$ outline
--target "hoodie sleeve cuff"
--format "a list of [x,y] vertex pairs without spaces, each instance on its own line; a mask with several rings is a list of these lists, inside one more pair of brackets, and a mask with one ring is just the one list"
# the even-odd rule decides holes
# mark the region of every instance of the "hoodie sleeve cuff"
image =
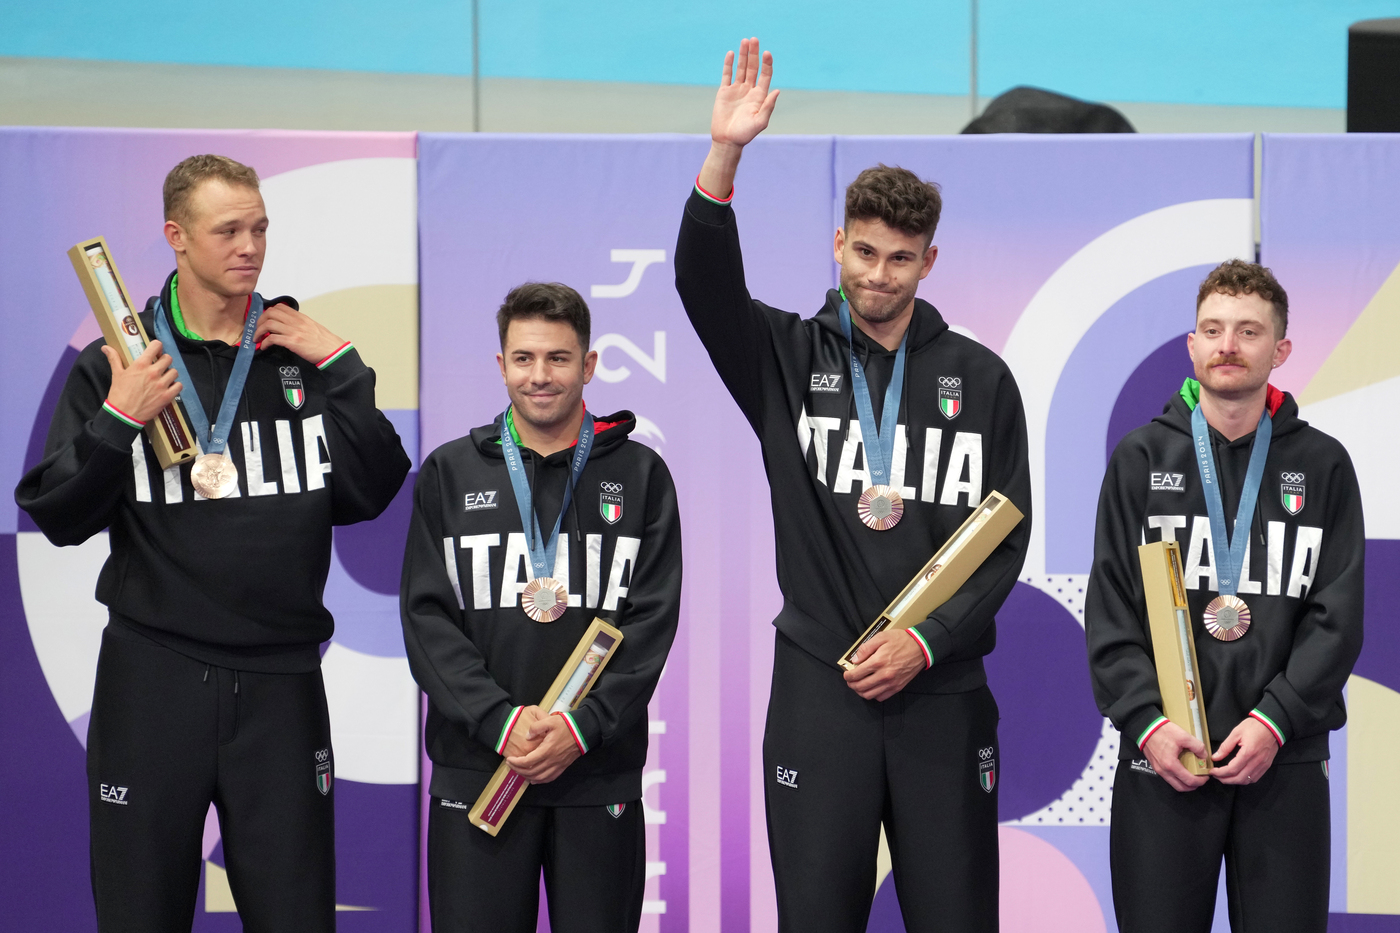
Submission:
[[1257,708],[1250,712],[1249,717],[1263,724],[1271,733],[1280,747],[1286,742],[1284,731],[1279,725],[1280,717],[1271,716]]
[[516,706],[508,710],[504,721],[496,732],[496,740],[493,749],[498,755],[504,755],[504,750],[523,710],[523,706]]
[[552,714],[557,715],[564,720],[578,749],[581,756],[589,751],[589,744],[585,739],[579,724],[573,713],[565,711],[558,711]]
[[[315,364],[318,370],[324,370],[354,351],[355,349],[352,342],[346,341],[331,353]],[[358,358],[357,352],[355,357]]]
[[144,428],[146,422],[135,419],[119,409],[108,401],[103,401],[102,409],[124,424],[138,430]]
[[720,201],[701,192],[697,185],[692,191],[686,207],[687,213],[695,220],[711,226],[723,226],[730,222],[733,215],[732,206],[732,193],[730,201]]
[[925,638],[916,627],[912,627],[905,630],[915,642],[923,654],[925,663],[925,670],[932,668],[934,661],[934,657],[928,643]]
[[1152,736],[1170,721],[1168,718],[1163,715],[1157,714],[1137,735],[1135,739],[1135,744],[1141,749],[1143,749]]

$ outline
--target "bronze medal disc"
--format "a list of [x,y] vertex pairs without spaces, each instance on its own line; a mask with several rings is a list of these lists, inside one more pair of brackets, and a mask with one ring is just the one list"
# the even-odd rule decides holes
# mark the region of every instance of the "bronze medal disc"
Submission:
[[563,615],[568,605],[568,598],[563,586],[552,578],[532,578],[526,585],[521,595],[524,611],[535,621],[545,623],[555,621]]
[[885,485],[874,485],[864,491],[858,501],[858,515],[863,523],[874,530],[881,531],[888,530],[896,526],[902,518],[904,507],[902,497],[893,487]]
[[196,459],[190,473],[191,482],[195,490],[206,499],[220,499],[228,496],[237,489],[238,471],[231,459],[223,454],[203,454]]
[[1214,637],[1223,641],[1234,641],[1241,637],[1249,630],[1251,623],[1251,613],[1245,602],[1235,595],[1218,596],[1209,603],[1204,613],[1203,622],[1208,632]]

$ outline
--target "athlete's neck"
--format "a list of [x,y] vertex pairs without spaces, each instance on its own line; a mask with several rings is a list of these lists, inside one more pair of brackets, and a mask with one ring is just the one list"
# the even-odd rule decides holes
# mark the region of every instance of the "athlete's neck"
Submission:
[[213,291],[187,269],[181,269],[176,282],[176,291],[179,308],[187,329],[205,340],[220,340],[232,346],[240,343],[249,299],[247,295],[226,296]]
[[519,410],[512,409],[513,420],[521,445],[543,456],[548,456],[556,452],[571,447],[578,439],[585,411],[585,406],[581,402],[575,415],[554,425],[536,425],[523,418]]
[[868,337],[878,343],[887,350],[897,350],[912,320],[914,304],[912,299],[907,307],[894,317],[884,322],[873,322],[861,317],[852,304],[852,322]]
[[1233,441],[1256,430],[1266,405],[1267,385],[1240,399],[1221,397],[1202,386],[1200,395],[1199,404],[1208,424],[1228,440]]

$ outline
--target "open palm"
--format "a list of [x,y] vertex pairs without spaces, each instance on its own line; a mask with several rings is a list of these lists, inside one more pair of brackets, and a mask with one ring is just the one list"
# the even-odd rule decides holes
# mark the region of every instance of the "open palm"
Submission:
[[773,69],[772,52],[763,52],[760,58],[758,38],[742,40],[735,68],[735,53],[731,51],[726,54],[720,87],[717,93],[712,116],[711,133],[713,142],[742,147],[751,141],[768,126],[779,92],[769,90]]

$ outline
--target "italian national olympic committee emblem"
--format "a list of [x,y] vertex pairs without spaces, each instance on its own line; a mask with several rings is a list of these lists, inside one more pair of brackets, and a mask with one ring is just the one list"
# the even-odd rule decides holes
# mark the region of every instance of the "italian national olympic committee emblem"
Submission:
[[1280,493],[1282,506],[1292,515],[1298,514],[1304,506],[1305,498],[1305,474],[1301,472],[1282,472],[1280,476]]
[[623,484],[615,482],[601,482],[600,487],[600,514],[608,524],[616,524],[621,518],[623,514],[624,502],[622,494]]
[[938,381],[938,399],[939,409],[946,419],[951,420],[956,418],[961,410],[963,395],[961,387],[961,378],[953,376],[939,376]]
[[294,411],[301,409],[305,400],[305,391],[298,366],[281,366],[279,370],[284,398]]
[[328,795],[332,787],[333,781],[332,764],[330,758],[330,748],[324,748],[315,752],[315,777],[316,787],[320,794],[324,796]]
[[997,782],[996,762],[993,747],[985,747],[978,750],[979,768],[978,778],[980,787],[987,793],[991,793]]

